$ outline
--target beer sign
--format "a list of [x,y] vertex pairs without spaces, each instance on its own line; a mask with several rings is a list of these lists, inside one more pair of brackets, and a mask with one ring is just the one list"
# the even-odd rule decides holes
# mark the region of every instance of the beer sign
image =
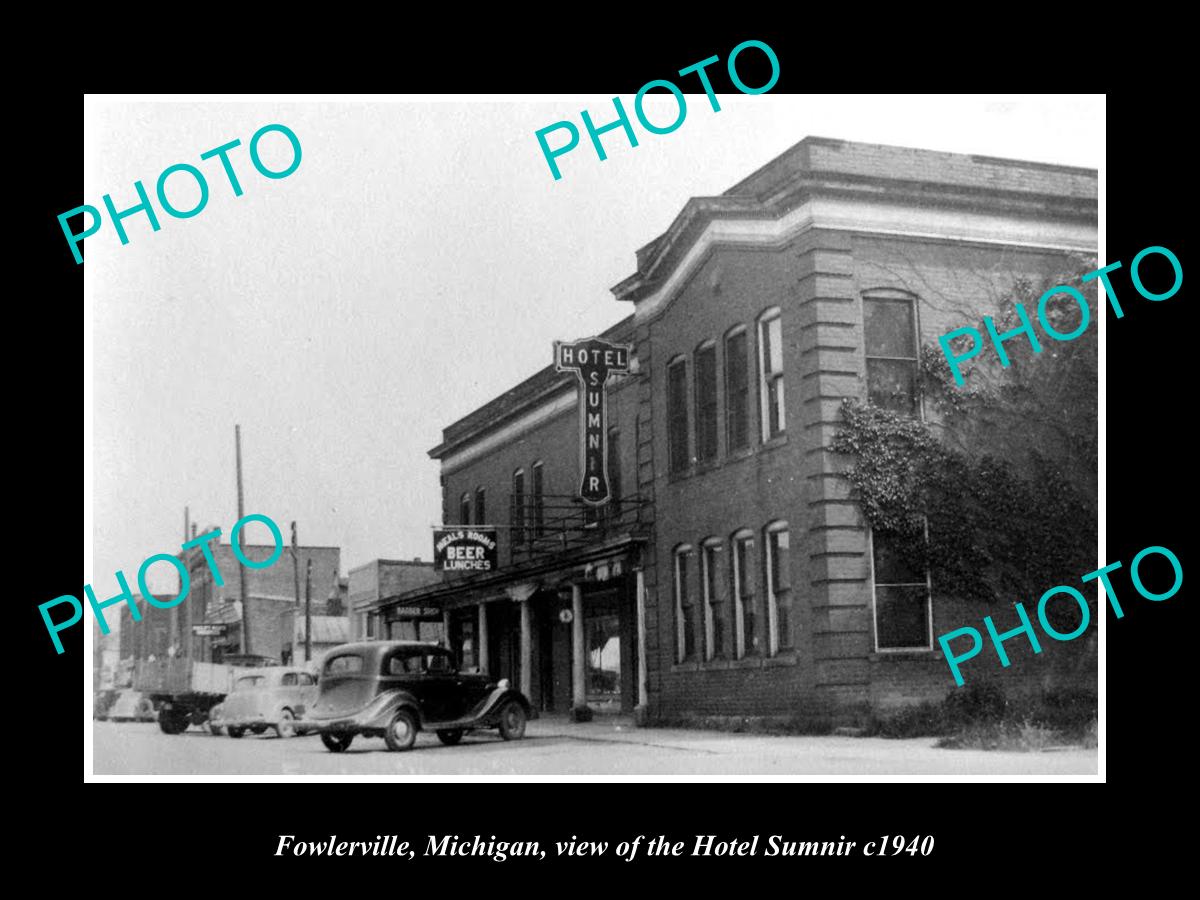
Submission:
[[434,566],[436,571],[474,573],[495,571],[498,567],[498,547],[495,528],[465,528],[446,528],[434,530]]
[[597,506],[605,504],[611,499],[607,468],[607,403],[605,386],[611,375],[628,373],[631,347],[592,338],[573,343],[554,342],[556,372],[574,372],[579,382],[580,457],[581,479],[579,494],[584,502]]

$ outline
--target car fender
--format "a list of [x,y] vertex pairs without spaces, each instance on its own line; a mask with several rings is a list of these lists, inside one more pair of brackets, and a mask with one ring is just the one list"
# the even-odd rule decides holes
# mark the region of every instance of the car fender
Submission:
[[483,719],[495,715],[503,705],[511,700],[519,702],[523,708],[527,717],[532,717],[532,707],[529,701],[519,690],[512,688],[501,688],[497,687],[486,698],[479,711],[478,718]]
[[380,695],[364,712],[363,717],[370,720],[371,727],[385,728],[397,710],[403,708],[409,710],[415,717],[419,726],[424,728],[424,721],[418,701],[410,692],[402,690],[393,690]]

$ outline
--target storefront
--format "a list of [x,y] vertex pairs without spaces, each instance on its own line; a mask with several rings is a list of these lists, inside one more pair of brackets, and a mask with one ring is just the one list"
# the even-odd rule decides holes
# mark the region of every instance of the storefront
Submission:
[[640,542],[628,538],[614,549],[587,549],[532,561],[493,573],[444,583],[401,598],[408,608],[440,609],[440,628],[464,671],[482,671],[496,679],[506,678],[529,698],[536,714],[561,714],[583,719],[602,714],[632,714],[639,703],[638,676],[645,669],[640,664],[637,591],[642,579],[634,564],[640,556]]

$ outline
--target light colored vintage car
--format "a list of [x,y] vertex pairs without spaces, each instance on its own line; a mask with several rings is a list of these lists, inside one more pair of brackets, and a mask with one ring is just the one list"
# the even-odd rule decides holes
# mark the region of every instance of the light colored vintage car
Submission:
[[235,676],[231,693],[211,711],[210,727],[216,733],[223,728],[231,738],[241,738],[248,730],[255,734],[261,734],[271,727],[280,738],[292,737],[296,732],[294,721],[303,716],[316,697],[317,689],[315,676],[303,669],[290,667],[266,667],[240,672]]
[[140,692],[126,689],[121,690],[107,712],[108,720],[116,722],[153,722],[156,718],[155,706],[148,696]]

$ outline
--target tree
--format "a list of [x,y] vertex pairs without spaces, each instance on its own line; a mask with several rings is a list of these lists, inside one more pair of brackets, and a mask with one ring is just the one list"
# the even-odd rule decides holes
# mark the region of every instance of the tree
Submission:
[[[1041,350],[1035,353],[1023,335],[1005,343],[1011,364],[1002,367],[985,334],[983,352],[963,367],[965,385],[958,388],[940,346],[930,343],[920,349],[919,384],[925,401],[926,422],[857,400],[843,401],[841,426],[830,449],[853,460],[845,472],[868,523],[911,563],[928,568],[935,596],[1010,606],[1019,599],[1028,607],[1050,588],[1064,583],[1081,587],[1079,577],[1096,568],[1097,524],[1097,307],[1093,285],[1083,285],[1079,276],[1094,265],[1036,286],[1027,280],[1015,279],[1000,306],[1007,311],[996,321],[1000,333],[1020,325],[1013,305],[1020,302],[1034,322]],[[1058,293],[1046,302],[1046,320],[1057,333],[1068,334],[1085,325],[1078,337],[1068,341],[1054,340],[1035,324],[1039,300],[1050,287],[1064,284],[1086,289],[1087,313],[1070,294]],[[1065,633],[1075,629],[1081,614],[1075,605],[1058,601],[1047,608],[1051,624]],[[960,354],[971,336],[962,336],[954,344]]]

